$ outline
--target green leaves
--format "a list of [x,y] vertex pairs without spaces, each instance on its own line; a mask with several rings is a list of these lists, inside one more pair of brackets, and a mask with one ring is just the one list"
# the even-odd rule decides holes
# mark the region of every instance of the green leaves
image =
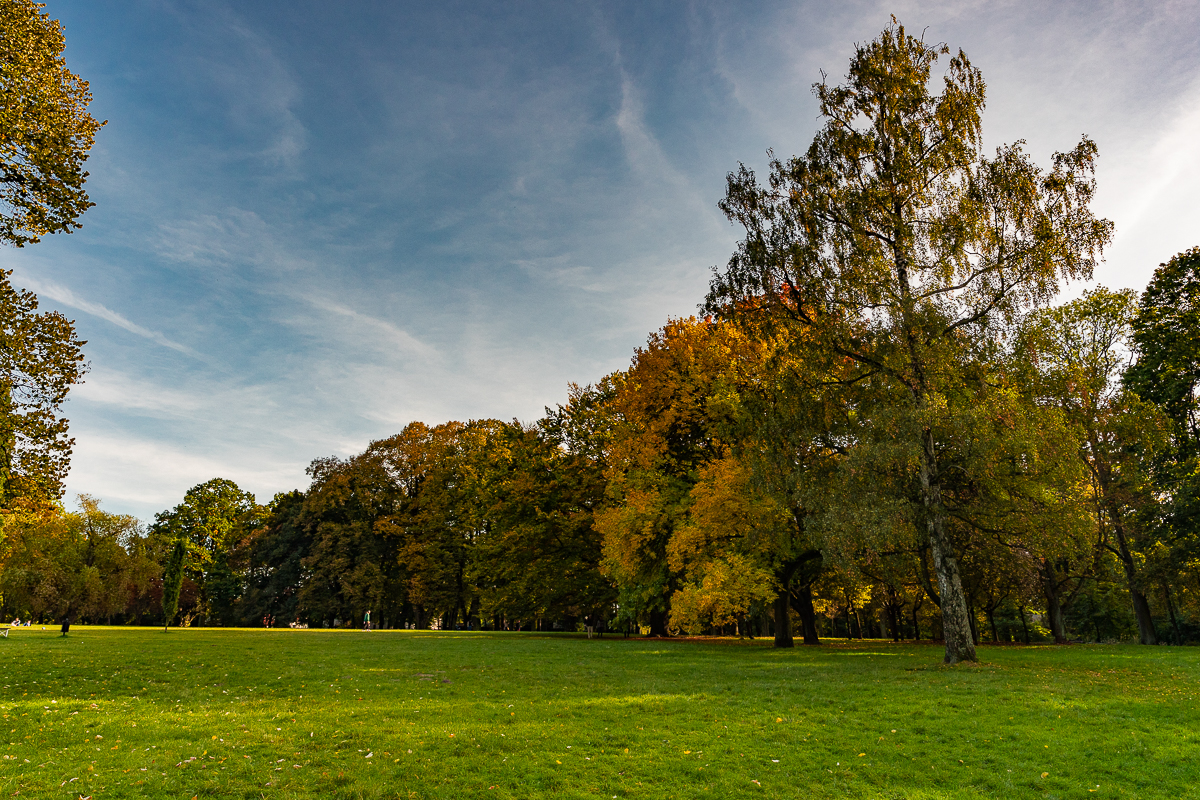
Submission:
[[0,509],[7,510],[20,503],[46,504],[56,502],[62,495],[62,480],[67,472],[73,440],[68,437],[67,420],[58,414],[70,388],[81,381],[87,369],[72,322],[57,312],[38,312],[38,299],[32,292],[14,288],[9,281],[12,271],[0,271]]
[[200,588],[200,605],[196,612],[204,617],[212,616],[214,621],[233,624],[232,606],[241,589],[230,560],[244,554],[244,542],[254,530],[262,511],[251,493],[242,491],[232,480],[216,478],[189,489],[182,502],[173,509],[158,513],[151,528],[151,536],[161,543],[172,542],[172,547],[184,546],[188,557],[184,569]]
[[164,569],[162,598],[164,618],[164,627],[169,627],[178,611],[180,593],[184,576],[184,572],[187,550],[185,543],[182,539],[176,539]]
[[[1029,309],[1053,298],[1061,278],[1087,278],[1112,233],[1112,224],[1091,214],[1096,146],[1085,136],[1073,150],[1055,154],[1049,174],[1033,164],[1020,142],[999,148],[992,159],[980,153],[985,81],[961,51],[949,59],[939,95],[932,92],[933,67],[950,49],[909,36],[896,19],[873,41],[857,46],[843,85],[815,84],[825,123],[804,154],[785,161],[773,158],[766,188],[744,167],[730,175],[722,211],[747,232],[725,269],[714,277],[706,305],[712,313],[793,333],[796,351],[820,363],[845,365],[834,382],[844,388],[841,404],[860,426],[849,448],[906,439],[914,459],[906,465],[896,459],[879,474],[910,502],[939,572],[948,660],[975,659],[955,552],[954,527],[980,524],[968,516],[950,519],[971,505],[957,502],[986,486],[992,474],[959,472],[972,459],[972,440],[955,427],[977,410],[1005,406],[1003,381],[997,382],[996,363],[1003,355],[1003,334]],[[999,426],[987,424],[982,438],[1014,444]]]
[[92,205],[83,187],[88,174],[82,168],[101,124],[86,111],[91,98],[87,83],[68,70],[62,55],[64,40],[61,23],[40,12],[40,5],[29,0],[13,0],[0,5],[0,204],[6,208],[0,215],[0,240],[19,246],[38,242],[42,236],[81,227],[76,219]]

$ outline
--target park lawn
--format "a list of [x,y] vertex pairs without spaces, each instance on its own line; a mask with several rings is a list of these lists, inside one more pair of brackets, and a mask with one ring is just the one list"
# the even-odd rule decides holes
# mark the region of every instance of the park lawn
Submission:
[[1122,646],[982,647],[980,666],[942,667],[940,647],[871,642],[773,650],[766,641],[670,641],[529,634],[198,629],[162,630],[76,626],[65,639],[54,630],[20,629],[0,641],[0,708],[7,731],[0,763],[0,795],[43,798],[221,797],[338,798],[845,798],[1200,798],[1200,649]]

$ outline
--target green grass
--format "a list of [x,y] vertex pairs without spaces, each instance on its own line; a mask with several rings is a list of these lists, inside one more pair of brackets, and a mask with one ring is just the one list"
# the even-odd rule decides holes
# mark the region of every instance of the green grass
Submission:
[[762,643],[623,640],[523,634],[315,631],[171,630],[76,627],[65,640],[54,630],[22,629],[0,640],[0,709],[7,732],[0,762],[0,795],[45,798],[202,797],[599,798],[967,798],[1200,797],[1200,650],[1125,646],[983,647],[980,666],[941,667],[941,648],[874,642],[777,651]]

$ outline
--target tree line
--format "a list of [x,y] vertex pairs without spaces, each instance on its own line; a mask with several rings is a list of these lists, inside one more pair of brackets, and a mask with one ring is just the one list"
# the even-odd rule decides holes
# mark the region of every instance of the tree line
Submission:
[[745,232],[730,260],[714,274],[700,317],[671,320],[636,351],[629,368],[569,390],[567,399],[533,423],[488,419],[409,426],[352,457],[318,459],[309,466],[310,485],[261,505],[228,479],[199,484],[149,525],[105,513],[88,497],[76,513],[43,502],[8,513],[0,565],[0,611],[114,621],[228,625],[362,625],[427,628],[613,630],[651,634],[772,636],[779,647],[833,636],[943,639],[947,661],[974,660],[978,641],[1135,639],[1146,644],[1200,639],[1199,423],[1200,247],[1161,265],[1144,293],[1094,288],[1055,306],[1062,284],[1090,279],[1114,226],[1091,212],[1097,146],[1085,137],[1042,169],[1015,143],[985,154],[980,138],[986,83],[964,53],[910,36],[896,20],[875,39],[856,47],[844,83],[815,85],[824,123],[803,156],[771,160],[765,181],[744,165],[730,174],[721,210]]
[[[845,406],[847,382],[815,381],[811,359],[797,357],[790,336],[772,338],[725,319],[672,320],[638,350],[629,368],[570,391],[568,399],[533,424],[492,420],[411,425],[353,457],[319,459],[309,467],[310,485],[260,505],[228,479],[202,483],[148,526],[104,512],[86,497],[79,512],[32,521],[10,538],[0,584],[6,611],[136,623],[161,622],[162,566],[177,541],[187,546],[178,608],[185,621],[213,625],[360,625],[368,609],[376,626],[510,630],[593,628],[654,634],[774,636],[778,645],[829,637],[944,638],[942,604],[915,455],[900,437],[905,415],[879,406],[878,388],[851,383],[857,404]],[[1194,386],[1177,358],[1194,352],[1180,339],[1189,309],[1180,294],[1200,291],[1200,247],[1161,266],[1144,295],[1095,288],[1072,302],[1026,314],[977,379],[971,403],[943,412],[938,439],[949,546],[954,553],[972,642],[1134,638],[1146,643],[1197,639],[1198,540],[1194,526],[1195,403],[1180,401]],[[1177,382],[1143,378],[1164,373],[1167,360]]]

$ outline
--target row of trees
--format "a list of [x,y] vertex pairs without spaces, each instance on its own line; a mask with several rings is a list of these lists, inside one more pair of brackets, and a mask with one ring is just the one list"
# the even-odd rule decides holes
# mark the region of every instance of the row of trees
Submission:
[[[731,174],[721,209],[746,232],[726,268],[715,271],[703,318],[675,320],[651,336],[627,369],[571,391],[567,401],[533,424],[487,420],[410,426],[350,458],[315,461],[308,490],[280,495],[264,507],[226,479],[199,485],[145,530],[85,503],[79,512],[14,517],[0,565],[4,610],[134,620],[152,617],[157,596],[169,625],[176,612],[208,624],[358,624],[368,610],[379,625],[513,628],[598,626],[657,634],[727,632],[815,642],[823,635],[942,638],[948,661],[973,660],[979,639],[1196,638],[1200,596],[1200,533],[1197,529],[1200,248],[1160,266],[1145,294],[1096,288],[1059,307],[1050,304],[1063,281],[1089,278],[1113,227],[1090,212],[1096,146],[1086,138],[1043,171],[1015,144],[985,155],[980,144],[985,82],[964,54],[914,38],[895,22],[876,39],[857,47],[845,84],[814,87],[826,122],[803,157],[772,161],[765,185],[746,166]],[[96,569],[95,591],[37,578],[51,573],[33,564],[59,555]],[[90,527],[113,531],[124,556],[90,562]],[[931,92],[933,67],[949,54],[940,93]],[[66,543],[52,553],[33,545],[43,538]]]
[[[877,389],[842,380],[796,356],[793,340],[725,320],[674,320],[650,338],[627,369],[588,387],[572,387],[569,400],[532,425],[486,420],[429,427],[417,422],[354,457],[314,461],[308,491],[281,494],[265,507],[224,479],[199,485],[143,532],[132,519],[106,515],[87,499],[79,513],[30,522],[30,536],[17,538],[1,573],[8,610],[148,622],[161,618],[162,568],[175,542],[187,545],[180,604],[185,619],[225,625],[360,623],[366,610],[380,626],[518,628],[597,626],[657,634],[730,632],[816,642],[820,636],[944,637],[943,600],[926,527],[917,455],[899,434],[907,421],[895,409],[884,417]],[[1147,643],[1195,638],[1200,584],[1200,543],[1191,514],[1195,451],[1194,402],[1178,402],[1185,380],[1139,382],[1172,355],[1154,343],[1193,324],[1179,294],[1200,291],[1200,248],[1163,265],[1145,295],[1096,289],[1065,305],[1025,314],[977,377],[973,403],[946,414],[937,438],[948,546],[955,557],[971,641],[1135,637]],[[56,543],[35,551],[23,543]]]

